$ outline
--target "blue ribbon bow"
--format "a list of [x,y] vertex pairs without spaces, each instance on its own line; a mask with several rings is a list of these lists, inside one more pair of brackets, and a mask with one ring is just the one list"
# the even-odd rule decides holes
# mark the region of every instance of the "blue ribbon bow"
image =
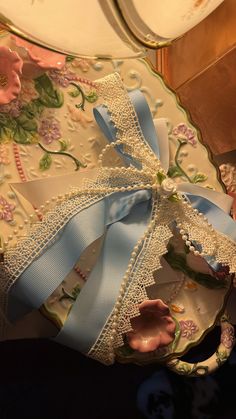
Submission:
[[[39,308],[44,302],[61,283],[72,269],[85,249],[97,239],[105,235],[103,245],[95,266],[73,305],[66,321],[55,340],[67,346],[88,354],[94,345],[107,322],[117,300],[122,280],[129,262],[130,255],[135,245],[146,229],[151,215],[151,190],[143,190],[112,193],[106,196],[85,209],[73,215],[54,239],[50,242],[45,250],[25,268],[11,290],[9,310],[10,317],[14,320],[33,308]],[[235,223],[225,211],[225,202],[221,198],[222,194],[204,190],[200,187],[191,185],[191,193],[185,185],[185,193],[192,205],[205,215],[215,228],[229,237],[236,241],[236,232]],[[168,166],[168,137],[160,144],[148,105],[142,93],[136,90],[129,94],[137,115],[139,123],[145,139],[164,166]],[[94,110],[94,115],[98,124],[110,142],[116,141],[116,129],[110,120],[107,107],[101,106]],[[118,151],[122,156],[127,165],[138,166],[136,162],[124,151],[122,146],[117,146]]]

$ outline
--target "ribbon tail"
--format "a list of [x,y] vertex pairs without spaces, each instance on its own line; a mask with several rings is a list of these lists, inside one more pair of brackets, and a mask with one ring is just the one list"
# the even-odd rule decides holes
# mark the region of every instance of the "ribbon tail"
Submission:
[[178,185],[177,186],[177,190],[184,193],[189,197],[192,195],[197,196],[201,199],[206,199],[214,204],[227,214],[230,213],[233,201],[233,198],[228,195],[221,192],[219,192],[206,188],[194,184],[186,183],[182,183]]
[[96,351],[99,351],[95,344],[109,319],[119,295],[120,287],[128,265],[131,253],[135,245],[142,235],[147,227],[150,216],[150,210],[148,202],[137,204],[129,215],[120,221],[110,225],[107,231],[102,251],[92,272],[88,280],[82,289],[77,298],[63,327],[55,339],[58,342],[87,354],[92,357],[96,358]]

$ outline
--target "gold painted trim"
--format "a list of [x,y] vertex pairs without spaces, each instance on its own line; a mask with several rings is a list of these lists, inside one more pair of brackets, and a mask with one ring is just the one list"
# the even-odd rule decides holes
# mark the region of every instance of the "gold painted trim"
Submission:
[[[73,51],[58,48],[44,42],[34,37],[28,33],[24,31],[18,27],[1,13],[0,14],[0,31],[4,33],[9,32],[35,45],[48,50],[52,52],[60,53],[64,55],[75,56],[73,57],[91,60],[108,61],[120,59],[135,59],[144,58],[146,51],[141,50],[136,53],[134,51],[134,55],[129,57],[125,56],[117,56],[113,57],[112,55],[95,55],[93,56],[77,53]],[[130,45],[130,49],[133,50],[131,44]]]
[[156,70],[151,61],[147,58],[141,59],[138,60],[143,62],[145,62],[144,63],[150,72],[156,77],[157,77],[161,78],[163,83],[170,92],[174,94],[177,105],[186,115],[188,120],[190,123],[194,128],[196,130],[199,141],[204,148],[206,149],[208,156],[208,158],[210,162],[215,169],[216,173],[216,177],[224,193],[227,193],[226,187],[222,180],[220,170],[218,166],[214,160],[213,155],[208,145],[204,143],[200,129],[198,128],[192,118],[190,111],[186,109],[185,108],[182,104],[180,98],[178,94],[173,88],[169,86],[167,81],[165,80],[165,76]]
[[[156,364],[165,366],[167,362],[173,359],[182,357],[190,350],[200,344],[205,338],[207,334],[215,328],[221,317],[224,313],[227,303],[229,297],[233,287],[232,280],[227,291],[225,295],[222,299],[222,304],[215,318],[215,319],[196,341],[189,343],[183,351],[179,352],[174,352],[170,354],[163,358],[155,359],[139,362],[133,357],[129,357],[125,358],[119,355],[116,355],[116,360],[122,364],[126,364],[133,363],[140,366],[148,365],[152,364]],[[212,153],[208,145],[204,144],[202,138],[201,132],[199,128],[195,125],[191,116],[190,112],[183,107],[180,99],[178,95],[174,89],[170,87],[166,81],[164,76],[159,72],[156,69],[148,58],[139,60],[144,63],[149,71],[157,78],[161,78],[163,83],[170,92],[174,94],[177,105],[186,115],[188,120],[191,124],[196,130],[199,141],[206,150],[208,154],[209,161],[215,169],[216,173],[216,177],[224,193],[226,193],[226,188],[221,178],[220,171],[213,158]]]
[[160,37],[160,39],[156,41],[154,40],[149,40],[144,36],[142,37],[138,32],[133,29],[132,25],[128,23],[126,15],[123,9],[122,10],[122,6],[119,2],[119,0],[113,0],[114,5],[116,9],[116,11],[122,21],[124,26],[125,26],[127,32],[128,32],[135,38],[138,43],[145,47],[149,49],[157,50],[157,49],[169,46],[172,44],[172,40],[170,39]]

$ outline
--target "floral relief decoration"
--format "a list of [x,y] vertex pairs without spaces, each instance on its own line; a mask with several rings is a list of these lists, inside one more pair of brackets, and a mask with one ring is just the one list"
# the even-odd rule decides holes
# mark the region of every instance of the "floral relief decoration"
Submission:
[[183,168],[180,163],[180,152],[182,151],[183,147],[187,145],[191,145],[192,147],[196,147],[197,143],[197,139],[196,134],[193,129],[189,127],[184,123],[180,123],[174,127],[169,135],[169,138],[177,142],[177,147],[176,152],[174,158],[174,164],[171,165],[168,172],[168,177],[175,178],[180,177],[186,180],[190,183],[194,183],[194,184],[203,182],[207,180],[207,175],[203,173],[199,172],[190,177]]
[[2,196],[0,196],[0,220],[4,220],[8,222],[12,221],[13,219],[13,211],[15,208],[15,204],[11,204]]
[[127,334],[128,343],[131,348],[140,352],[150,352],[169,345],[173,342],[175,338],[176,322],[172,317],[168,306],[160,299],[154,300],[144,300],[139,306],[140,315],[132,319],[131,322],[133,330]]
[[18,96],[21,88],[20,76],[22,72],[23,61],[22,60],[17,53],[13,51],[9,48],[5,46],[0,46],[0,105],[7,104]]

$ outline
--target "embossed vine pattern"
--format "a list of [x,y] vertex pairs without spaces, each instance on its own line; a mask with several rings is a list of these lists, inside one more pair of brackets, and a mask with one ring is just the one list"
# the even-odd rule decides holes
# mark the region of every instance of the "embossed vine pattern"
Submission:
[[[52,110],[63,107],[64,99],[64,93],[61,89],[72,86],[70,90],[66,92],[70,97],[80,101],[71,106],[69,110],[72,119],[75,112],[78,120],[82,124],[85,117],[83,113],[85,109],[85,102],[92,103],[97,100],[97,94],[94,88],[91,86],[85,91],[77,81],[78,76],[65,66],[62,70],[53,70],[48,73],[45,73],[33,80],[22,79],[21,84],[21,90],[19,96],[9,103],[0,105],[0,143],[2,148],[4,143],[13,142],[24,145],[38,144],[44,153],[39,162],[39,169],[42,171],[48,170],[51,165],[53,155],[65,156],[72,159],[75,164],[75,170],[86,166],[79,159],[68,152],[68,144],[66,139],[62,138],[60,123],[53,115]],[[52,150],[49,146],[52,144],[58,143],[58,148]],[[73,57],[69,58],[72,62]]]

